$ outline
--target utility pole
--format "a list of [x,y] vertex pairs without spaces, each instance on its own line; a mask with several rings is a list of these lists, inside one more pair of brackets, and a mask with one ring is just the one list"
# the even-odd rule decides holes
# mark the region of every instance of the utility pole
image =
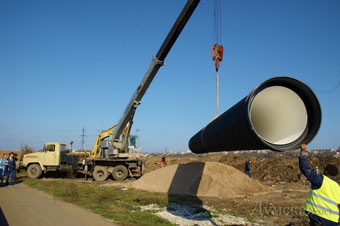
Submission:
[[82,146],[81,150],[84,151],[85,149],[85,135],[86,137],[85,132],[86,131],[84,127],[83,127],[82,131],[82,135],[80,135],[82,138]]
[[72,141],[70,141],[70,152],[73,152],[73,150],[72,146],[74,142]]

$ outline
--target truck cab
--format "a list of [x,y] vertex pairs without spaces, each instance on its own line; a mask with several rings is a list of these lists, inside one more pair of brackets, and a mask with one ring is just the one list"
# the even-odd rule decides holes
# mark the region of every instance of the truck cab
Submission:
[[27,172],[28,177],[33,178],[37,178],[41,176],[42,172],[52,171],[56,171],[61,170],[61,167],[67,163],[68,168],[76,168],[77,156],[66,156],[69,151],[66,144],[58,142],[46,142],[43,147],[42,151],[28,154],[24,155],[23,160],[23,165]]
[[46,166],[59,166],[60,164],[60,157],[68,152],[66,144],[60,143],[54,143],[48,142],[50,143],[45,143],[44,148],[43,146],[44,164]]

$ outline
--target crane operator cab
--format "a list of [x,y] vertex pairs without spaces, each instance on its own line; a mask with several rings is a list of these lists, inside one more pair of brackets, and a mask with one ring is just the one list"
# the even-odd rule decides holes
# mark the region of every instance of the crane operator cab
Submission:
[[139,137],[138,135],[133,135],[131,133],[128,140],[127,153],[116,153],[118,152],[114,150],[112,146],[112,140],[107,139],[102,141],[101,142],[101,146],[100,144],[102,151],[102,158],[110,158],[114,157],[125,158],[139,158],[140,154],[140,150]]
[[140,153],[140,151],[139,136],[137,135],[130,135],[128,145],[128,152],[130,153],[131,157],[135,157],[138,158]]

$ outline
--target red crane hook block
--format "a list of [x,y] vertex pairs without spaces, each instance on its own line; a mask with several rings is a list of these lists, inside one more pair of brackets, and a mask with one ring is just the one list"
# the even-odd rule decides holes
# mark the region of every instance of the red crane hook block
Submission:
[[213,61],[215,61],[215,66],[217,73],[219,70],[219,64],[223,59],[223,47],[222,45],[214,44],[211,50],[212,58]]

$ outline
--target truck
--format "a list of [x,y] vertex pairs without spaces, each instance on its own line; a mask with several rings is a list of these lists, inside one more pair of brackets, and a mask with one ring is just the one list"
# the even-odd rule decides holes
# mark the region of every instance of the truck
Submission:
[[174,44],[199,3],[201,0],[188,0],[177,19],[157,53],[153,58],[150,65],[145,74],[131,98],[119,122],[113,126],[105,130],[98,134],[96,140],[90,153],[74,153],[67,148],[66,144],[57,142],[45,142],[42,152],[27,154],[23,157],[23,166],[26,170],[28,178],[37,178],[41,176],[43,172],[56,171],[79,172],[84,174],[86,178],[91,175],[95,181],[104,181],[111,175],[116,180],[124,180],[129,176],[134,176],[137,170],[141,176],[143,173],[143,168],[145,163],[144,159],[140,158],[140,149],[138,145],[138,136],[130,134],[134,116],[137,108],[139,106],[144,95],[157,73],[161,66],[165,65],[164,60]]
[[[95,181],[104,181],[111,175],[117,181],[125,180],[129,176],[142,175],[145,160],[139,157],[138,147],[129,145],[129,149],[131,150],[129,158],[107,158],[104,156],[101,158],[91,158],[91,153],[81,152],[72,152],[68,149],[66,144],[58,142],[46,142],[41,152],[37,152],[24,155],[22,163],[23,167],[26,169],[26,173],[29,178],[35,179],[40,177],[42,173],[55,172],[83,173],[87,179],[87,176],[92,176]],[[106,140],[102,146],[104,151],[108,145],[108,143]],[[131,138],[136,139],[136,136],[131,136]]]

